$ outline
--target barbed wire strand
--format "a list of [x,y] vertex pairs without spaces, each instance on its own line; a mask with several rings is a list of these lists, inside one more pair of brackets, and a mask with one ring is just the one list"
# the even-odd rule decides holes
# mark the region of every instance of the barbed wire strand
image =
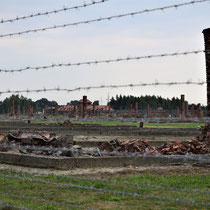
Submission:
[[83,209],[94,210],[93,208],[86,207],[78,205],[69,204],[61,202],[58,202],[50,200],[43,199],[35,197],[24,196],[13,194],[0,192],[0,195],[12,197],[17,198],[31,200],[41,202],[49,203],[55,205],[62,206],[71,207]]
[[104,188],[97,188],[92,186],[88,187],[89,186],[76,185],[71,183],[65,184],[63,183],[51,182],[43,180],[37,179],[28,178],[24,177],[5,175],[0,174],[1,177],[12,178],[18,179],[24,181],[28,181],[41,183],[51,185],[55,185],[61,187],[69,187],[79,189],[83,189],[92,191],[96,191],[100,192],[109,193],[116,195],[116,194],[126,196],[136,197],[140,197],[146,199],[154,199],[164,201],[176,202],[181,203],[185,203],[193,205],[197,205],[210,206],[210,203],[198,202],[197,202],[193,200],[184,200],[177,198],[169,198],[158,196],[151,195],[147,195],[130,192],[124,191],[120,191],[112,190]]
[[23,68],[17,69],[0,69],[0,73],[10,73],[21,72],[30,70],[34,70],[38,71],[39,70],[44,70],[59,67],[66,67],[75,66],[99,64],[103,63],[110,64],[108,63],[127,61],[138,60],[147,59],[158,58],[167,57],[180,56],[184,56],[193,54],[197,54],[205,52],[209,52],[210,51],[200,50],[196,50],[192,51],[188,51],[180,52],[168,53],[156,54],[150,55],[138,56],[130,57],[130,56],[123,58],[108,59],[91,61],[85,61],[73,63],[64,63],[54,64],[43,66],[32,67],[28,66]]
[[42,31],[46,31],[54,29],[67,27],[72,26],[77,26],[83,24],[87,24],[91,23],[104,21],[107,20],[111,20],[129,16],[133,17],[133,16],[145,13],[148,13],[156,11],[164,11],[164,10],[173,8],[178,9],[179,7],[201,3],[210,1],[210,0],[196,0],[192,1],[178,4],[171,5],[163,7],[142,10],[140,11],[127,13],[116,15],[105,17],[100,17],[96,19],[86,20],[77,22],[51,26],[37,29],[32,29],[24,31],[6,34],[2,34],[1,33],[0,38],[7,37],[9,37],[31,33],[39,32]]
[[83,4],[75,6],[69,7],[64,6],[62,9],[60,9],[49,11],[43,12],[39,12],[35,14],[32,14],[24,16],[20,16],[15,18],[9,19],[4,19],[6,20],[2,19],[0,20],[0,24],[6,23],[10,22],[11,23],[21,20],[28,19],[40,16],[47,16],[51,14],[57,14],[61,12],[65,12],[71,10],[77,10],[81,8],[84,8],[95,5],[109,1],[110,0],[104,0],[96,1],[94,0],[89,3],[85,3],[85,1]]
[[125,181],[112,180],[104,179],[87,178],[71,176],[51,174],[47,173],[48,174],[42,174],[35,172],[26,172],[10,169],[1,169],[0,167],[0,171],[2,171],[8,173],[8,172],[13,173],[20,173],[24,175],[25,177],[33,175],[34,176],[44,177],[53,176],[57,178],[64,178],[73,180],[86,181],[100,182],[114,184],[119,184],[131,186],[140,187],[152,188],[160,190],[177,191],[191,193],[199,193],[210,194],[210,191],[205,191],[197,189],[190,189],[184,188],[184,189],[172,187],[166,187],[159,185],[145,184],[144,182],[143,184],[137,183],[133,183]]
[[12,205],[4,202],[0,200],[0,206],[4,207],[6,209],[11,209],[9,208],[14,209],[26,210],[30,210],[28,208],[15,206]]
[[165,82],[167,83],[161,82],[147,83],[131,84],[113,85],[103,85],[97,86],[79,87],[71,89],[63,88],[57,87],[59,88],[50,88],[36,89],[16,90],[12,90],[0,91],[0,95],[5,94],[11,93],[12,94],[27,93],[31,93],[48,92],[56,91],[61,92],[67,92],[67,93],[84,90],[88,90],[87,91],[95,89],[102,89],[109,88],[113,89],[118,88],[125,88],[129,87],[132,88],[136,87],[155,86],[166,86],[185,85],[196,85],[201,86],[207,83],[203,81],[199,82],[185,81],[187,82]]
[[[135,117],[131,117],[130,120],[131,120],[138,123],[141,121],[141,122],[150,123],[174,123],[187,122],[206,123],[210,123],[210,117],[199,118],[197,117],[184,119],[182,118],[175,118],[175,117],[170,119],[166,118],[144,118],[138,119]],[[48,120],[55,121],[58,123],[59,123],[59,121],[71,120],[72,121],[95,121],[91,116],[87,116],[85,119],[81,117],[68,117],[70,116],[64,117],[54,117],[48,116],[47,118],[47,122]],[[6,121],[9,120],[14,121],[19,120],[23,121],[32,120],[36,121],[36,120],[40,121],[41,120],[45,124],[46,119],[43,117],[28,117],[30,116],[26,117],[14,116],[16,117],[11,116],[7,116],[1,117],[0,115],[0,120]],[[114,120],[127,122],[128,121],[124,119],[121,117],[117,117],[119,118],[115,118]],[[103,118],[104,120],[113,121],[113,118],[105,116],[107,117]]]
[[28,146],[18,145],[14,145],[0,144],[0,147],[6,149],[15,149],[24,150],[35,151],[60,152],[71,152],[75,153],[79,156],[85,154],[93,156],[98,156],[96,157],[103,156],[108,156],[106,155],[113,156],[117,156],[136,157],[147,157],[171,159],[176,160],[178,159],[183,161],[186,160],[196,160],[202,162],[210,161],[208,156],[201,155],[203,156],[185,155],[170,156],[159,154],[161,153],[156,154],[137,152],[127,152],[115,151],[109,152],[98,150],[100,149],[94,150],[90,150],[81,148],[81,149],[74,148],[60,147],[56,147],[36,146],[32,146],[26,145]]

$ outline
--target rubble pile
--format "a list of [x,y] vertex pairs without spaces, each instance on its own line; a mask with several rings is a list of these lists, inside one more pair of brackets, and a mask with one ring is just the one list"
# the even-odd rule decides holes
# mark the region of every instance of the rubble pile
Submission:
[[159,147],[156,147],[156,150],[160,153],[164,155],[178,155],[195,154],[208,154],[210,151],[210,147],[206,144],[202,142],[194,140],[190,140],[192,141],[184,142],[174,142],[166,143],[163,145]]
[[[199,154],[210,154],[210,124],[201,127],[198,137],[194,140],[183,142],[178,141],[174,142],[168,142],[158,147],[152,147],[148,141],[139,139],[127,140],[122,142],[116,139],[108,142],[101,142],[94,154],[94,150],[90,150],[84,151],[81,146],[75,145],[72,135],[63,135],[59,136],[54,133],[44,132],[24,132],[20,131],[8,132],[0,132],[0,151],[6,152],[11,150],[26,154],[30,153],[40,155],[62,156],[73,157],[84,156],[95,157],[102,156],[100,152],[118,152],[133,153],[137,152],[141,154],[151,154],[174,155]],[[42,148],[39,150],[35,150],[34,148],[24,147],[25,146],[36,146],[41,147],[43,146],[49,148],[47,151]],[[60,150],[56,150],[56,148],[63,148],[74,149],[68,151]],[[63,125],[71,125],[71,121],[66,121]],[[14,150],[15,146],[21,146]],[[105,154],[107,155],[113,155],[115,154]],[[51,151],[50,148],[54,148]]]
[[206,125],[201,127],[200,130],[200,132],[196,138],[198,141],[202,141],[203,142],[207,141],[209,144],[210,140],[210,124],[206,124]]
[[[15,151],[12,146],[19,146],[18,152],[26,154],[31,153],[39,155],[47,155],[60,156],[64,156],[73,157],[74,153],[70,151],[56,151],[50,150],[50,148],[72,148],[76,147],[78,149],[78,145],[74,145],[73,136],[69,135],[63,136],[58,136],[54,133],[45,132],[33,133],[25,133],[20,131],[17,131],[13,132],[1,132],[0,135],[0,151],[4,151],[5,152],[10,150],[14,150]],[[31,149],[24,149],[24,146],[34,146],[45,147],[49,148],[49,150],[50,151],[43,150],[39,150],[39,151]],[[23,148],[20,147],[23,146]]]
[[120,142],[118,140],[114,140],[109,142],[105,142],[98,146],[101,151],[111,152],[115,151],[120,152],[133,152],[150,153],[154,153],[155,151],[155,149],[149,145],[149,144],[146,140],[142,140],[137,139],[128,141],[130,140]]
[[165,155],[176,155],[197,154],[206,154],[210,153],[210,144],[206,142],[206,143],[195,140],[193,140],[185,142],[178,142],[180,141],[166,143],[161,146],[153,148],[150,145],[146,140],[135,140],[120,142],[117,140],[113,140],[113,141],[102,143],[99,147],[100,151],[113,152],[136,152],[152,154],[159,153]]
[[118,140],[114,140],[109,142],[103,143],[99,146],[100,151],[114,152],[112,151],[121,152],[137,152],[154,154],[155,153],[159,153],[165,155],[176,155],[197,154],[209,154],[210,152],[210,124],[206,124],[205,126],[201,127],[199,135],[195,138],[197,139],[185,142],[181,142],[179,141],[166,143],[161,146],[157,147],[154,148],[150,146],[149,142],[148,142],[144,140],[135,140],[120,142]]

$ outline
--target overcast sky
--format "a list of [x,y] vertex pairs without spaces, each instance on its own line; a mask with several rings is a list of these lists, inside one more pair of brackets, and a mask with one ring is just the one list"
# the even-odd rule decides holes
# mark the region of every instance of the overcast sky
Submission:
[[[104,59],[111,59],[124,57],[177,52],[204,49],[204,44],[202,30],[210,27],[210,2],[187,6],[176,9],[170,9],[163,12],[159,11],[135,16],[77,26],[11,37],[0,38],[0,69],[16,69],[28,66],[37,66],[54,64],[58,63],[88,61]],[[194,55],[158,58],[144,60],[84,66],[76,66],[18,73],[10,74],[0,73],[0,90],[15,90],[49,88],[72,88],[86,86],[102,85],[135,84],[141,82],[148,83],[156,81],[163,82],[179,82],[191,80],[195,82],[206,79],[204,53]],[[105,3],[53,15],[37,17],[12,23],[0,24],[0,34],[3,34],[74,22],[153,8],[182,3],[188,1],[174,0],[110,0]],[[98,100],[104,104],[107,103],[107,98],[118,94],[139,96],[144,95],[156,95],[171,98],[184,94],[189,103],[201,103],[206,105],[206,86],[190,86],[182,85],[182,86],[122,88],[114,89],[103,89],[66,93],[62,92],[30,93],[22,95],[34,99],[46,98],[56,101],[60,104],[65,104],[70,101],[79,99],[86,94],[91,101]],[[4,19],[62,8],[82,4],[83,0],[15,0],[1,0],[0,19]],[[11,94],[2,94],[0,98],[2,100]]]

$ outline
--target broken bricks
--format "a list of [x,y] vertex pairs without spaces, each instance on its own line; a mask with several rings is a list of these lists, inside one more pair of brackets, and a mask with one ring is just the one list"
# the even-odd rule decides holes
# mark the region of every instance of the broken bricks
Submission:
[[146,140],[144,140],[134,139],[134,140],[119,142],[118,140],[114,140],[109,142],[105,142],[98,146],[101,151],[112,152],[114,151],[119,152],[139,152],[144,153],[146,152],[153,153],[155,152],[154,148],[152,148]]

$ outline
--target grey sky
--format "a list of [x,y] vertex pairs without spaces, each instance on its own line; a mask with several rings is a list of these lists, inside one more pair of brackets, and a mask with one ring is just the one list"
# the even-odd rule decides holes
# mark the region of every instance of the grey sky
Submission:
[[[170,9],[163,12],[156,12],[113,20],[48,31],[0,39],[0,69],[17,69],[22,67],[46,65],[54,63],[74,62],[105,59],[132,56],[166,53],[204,49],[202,29],[210,27],[210,6],[209,2],[174,9]],[[0,74],[0,89],[5,90],[9,89],[13,90],[61,87],[62,88],[73,88],[81,86],[97,85],[122,84],[157,81],[162,82],[186,81],[190,79],[194,81],[205,80],[205,59],[204,54],[151,59],[116,63],[74,67],[57,68],[52,70],[34,71],[12,74]],[[136,11],[186,2],[188,1],[160,0],[111,0],[102,4],[63,13],[10,23],[0,25],[0,34],[4,34],[60,24],[68,23]],[[22,94],[35,100],[43,97],[57,101],[61,104],[65,104],[71,100],[82,98],[85,93],[90,100],[102,100],[105,105],[108,93],[110,97],[117,94],[134,95],[159,95],[163,97],[178,97],[182,94],[186,94],[186,99],[191,103],[199,103],[206,104],[206,86],[198,86],[146,87],[134,88],[104,89],[66,93],[59,92],[31,94]],[[39,12],[82,4],[85,1],[75,0],[47,0],[43,1],[39,0],[8,0],[1,3],[0,14],[0,19],[4,19]],[[0,95],[0,101],[10,95]]]

